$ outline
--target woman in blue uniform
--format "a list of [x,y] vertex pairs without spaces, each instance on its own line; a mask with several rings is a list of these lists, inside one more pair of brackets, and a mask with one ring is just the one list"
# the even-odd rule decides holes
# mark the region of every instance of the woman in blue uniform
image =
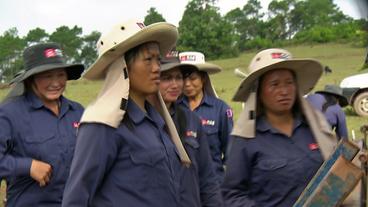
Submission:
[[167,116],[162,117],[146,100],[147,97],[158,93],[160,80],[160,54],[165,54],[172,49],[176,42],[178,34],[176,27],[168,23],[161,22],[146,26],[141,22],[133,20],[121,23],[113,27],[111,31],[101,36],[98,42],[99,57],[84,75],[85,78],[94,80],[103,78],[104,84],[96,100],[86,108],[82,118],[70,175],[64,192],[63,206],[68,207],[79,206],[116,206],[158,207],[167,206],[174,207],[180,205],[180,172],[183,166],[190,166],[190,160],[184,149],[179,137],[173,133],[167,109],[163,104],[160,108]]
[[181,64],[178,55],[178,51],[173,51],[162,60],[160,83],[160,92],[174,122],[177,130],[187,152],[193,164],[189,168],[183,167],[182,169],[181,188],[180,194],[182,199],[180,203],[183,207],[191,206],[192,207],[222,207],[222,197],[220,191],[220,187],[216,181],[216,178],[214,173],[213,164],[209,149],[207,138],[199,119],[193,112],[177,104],[176,102],[178,98],[182,93],[184,81],[183,79],[182,68],[187,67],[195,68],[194,66],[186,64]]
[[268,49],[260,52],[253,58],[249,66],[249,76],[243,80],[234,97],[234,101],[246,102],[244,110],[240,115],[232,133],[233,139],[229,152],[226,175],[222,188],[226,206],[230,207],[267,206],[293,206],[293,205],[325,159],[329,156],[338,141],[331,131],[323,115],[312,107],[302,96],[307,93],[313,88],[322,73],[322,67],[320,63],[311,59],[293,59],[288,51],[281,49]]
[[65,89],[67,80],[74,80],[79,78],[84,69],[82,64],[66,64],[62,51],[59,45],[52,43],[42,43],[24,49],[23,57],[25,69],[14,81],[15,86],[8,97],[0,106],[0,176],[6,179],[7,185],[7,206],[61,206],[63,191],[69,172],[76,140],[76,133],[83,110],[81,105],[66,98],[62,95]]
[[205,62],[205,58],[203,54],[199,52],[181,52],[179,56],[181,63],[194,65],[196,67],[186,67],[183,69],[184,79],[184,88],[183,92],[184,96],[177,102],[182,106],[189,110],[194,112],[200,119],[207,136],[210,148],[211,155],[214,162],[215,175],[218,183],[221,184],[224,176],[224,164],[226,157],[226,150],[233,124],[233,114],[231,109],[225,102],[218,98],[216,93],[210,81],[209,74],[214,74],[220,72],[221,68],[217,65]]
[[306,99],[317,109],[321,111],[325,116],[328,122],[332,128],[338,138],[348,139],[348,133],[345,114],[342,108],[348,105],[348,99],[342,95],[342,90],[339,86],[335,85],[325,85],[324,90],[318,91],[313,94],[308,95]]

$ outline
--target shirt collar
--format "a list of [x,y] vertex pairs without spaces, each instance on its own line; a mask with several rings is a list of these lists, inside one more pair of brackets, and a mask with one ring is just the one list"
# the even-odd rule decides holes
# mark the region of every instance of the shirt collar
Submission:
[[[276,129],[275,130],[267,120],[265,116],[261,115],[263,116],[257,117],[257,119],[256,130],[259,131],[264,132],[269,131],[273,133],[279,133]],[[296,114],[294,117],[293,131],[301,125],[306,123],[302,116],[300,114]]]
[[[27,92],[25,96],[26,96],[26,98],[30,103],[31,107],[35,109],[39,109],[43,107],[44,107],[44,105],[40,98],[33,92]],[[60,114],[62,114],[68,110],[69,108],[73,110],[75,109],[75,107],[71,102],[61,95],[60,98],[61,107]]]
[[[208,95],[204,92],[203,93],[203,97],[200,104],[199,103],[199,107],[200,105],[205,104],[209,106],[213,106],[214,101],[213,100],[212,101],[213,97]],[[184,104],[186,107],[190,108],[189,105],[188,98],[186,96],[182,96],[179,100],[178,103],[184,103]]]
[[164,126],[164,122],[159,113],[154,109],[152,105],[150,105],[146,100],[145,104],[145,108],[147,112],[147,114],[144,113],[132,99],[128,99],[127,112],[129,116],[129,117],[135,124],[139,124],[140,123],[146,118],[152,121],[157,124],[157,125],[162,127]]

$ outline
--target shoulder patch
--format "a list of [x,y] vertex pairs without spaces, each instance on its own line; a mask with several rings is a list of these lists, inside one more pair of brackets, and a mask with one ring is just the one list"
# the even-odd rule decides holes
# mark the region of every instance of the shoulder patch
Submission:
[[232,108],[231,110],[230,108],[226,110],[226,114],[228,118],[232,118],[233,117],[233,113]]

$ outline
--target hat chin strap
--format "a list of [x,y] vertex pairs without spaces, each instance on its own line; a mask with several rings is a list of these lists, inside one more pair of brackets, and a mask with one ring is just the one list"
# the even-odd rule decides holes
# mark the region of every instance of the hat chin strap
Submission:
[[168,128],[168,131],[169,135],[175,146],[178,151],[180,159],[183,165],[187,166],[188,168],[191,163],[191,161],[186,151],[178,134],[177,130],[170,114],[168,110],[162,97],[160,92],[158,92],[156,97],[158,100],[159,109],[158,110],[163,117],[164,120]]
[[[123,58],[118,58],[107,68],[107,72],[103,87],[100,92],[95,101],[90,104],[85,110],[83,114],[81,119],[81,123],[100,123],[105,124],[114,128],[117,128],[121,122],[125,113],[126,107],[127,102],[129,94],[129,81],[127,69],[125,61]],[[121,70],[124,69],[125,71]]]

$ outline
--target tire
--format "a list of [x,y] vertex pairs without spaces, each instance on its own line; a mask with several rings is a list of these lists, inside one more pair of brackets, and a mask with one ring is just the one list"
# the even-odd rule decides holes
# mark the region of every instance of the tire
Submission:
[[360,116],[364,117],[368,117],[368,92],[362,92],[354,99],[353,106],[355,112]]

